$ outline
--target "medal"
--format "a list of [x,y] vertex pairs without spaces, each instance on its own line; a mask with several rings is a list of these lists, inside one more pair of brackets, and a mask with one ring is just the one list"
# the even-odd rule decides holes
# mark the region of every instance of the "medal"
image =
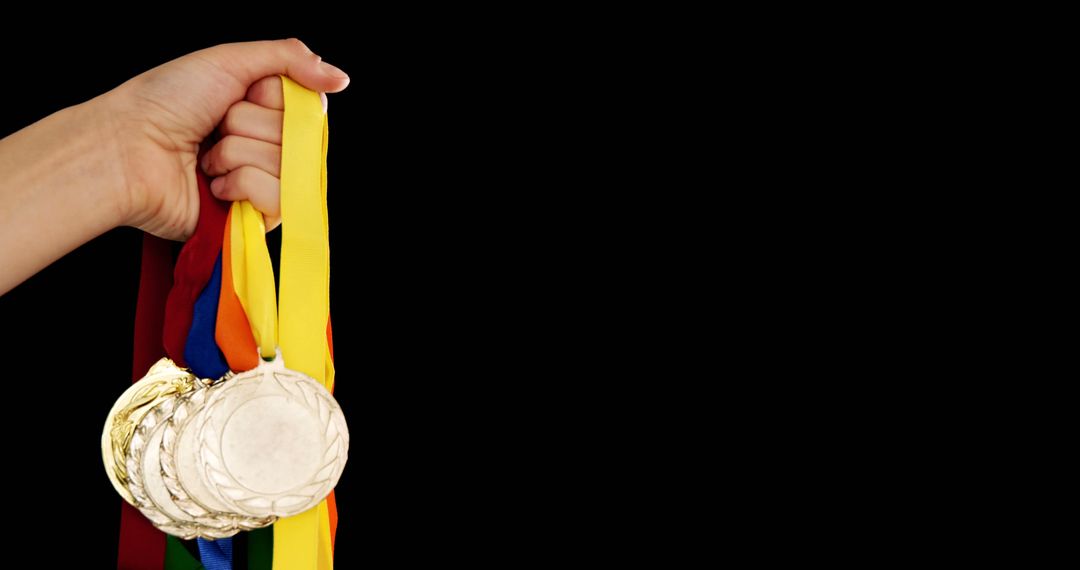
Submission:
[[193,439],[197,442],[198,472],[204,486],[231,511],[259,518],[293,516],[316,506],[337,483],[347,458],[348,432],[340,407],[322,385],[304,374],[287,369],[279,355],[273,362],[260,364],[256,369],[236,376],[208,394],[205,405],[180,438],[182,443],[188,430],[197,430]]

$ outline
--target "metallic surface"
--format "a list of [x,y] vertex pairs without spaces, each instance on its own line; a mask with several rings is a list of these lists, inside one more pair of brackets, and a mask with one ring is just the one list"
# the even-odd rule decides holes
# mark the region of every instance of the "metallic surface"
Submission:
[[143,378],[133,384],[120,396],[107,416],[101,439],[102,456],[106,472],[115,489],[127,502],[136,505],[128,488],[127,451],[138,425],[145,416],[161,403],[193,389],[196,384],[196,377],[189,372],[176,366],[171,360],[164,358],[156,363]]
[[202,479],[202,486],[216,494],[216,499],[230,506],[228,510],[256,517],[272,516],[285,517],[301,513],[317,505],[335,486],[347,461],[348,433],[344,417],[337,403],[323,386],[304,374],[286,369],[280,358],[239,375],[208,395],[204,408],[194,420],[198,427],[198,463],[203,467],[198,473]]

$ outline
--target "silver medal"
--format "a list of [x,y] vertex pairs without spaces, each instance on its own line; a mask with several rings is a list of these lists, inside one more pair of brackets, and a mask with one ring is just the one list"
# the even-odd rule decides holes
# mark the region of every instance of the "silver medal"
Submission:
[[299,372],[287,369],[279,356],[275,361],[262,364],[255,369],[236,376],[208,395],[205,406],[195,419],[198,424],[198,443],[197,456],[204,467],[199,473],[203,485],[232,511],[256,517],[286,517],[301,513],[317,505],[336,485],[346,462],[349,438],[345,420],[339,406],[327,390],[315,380]]

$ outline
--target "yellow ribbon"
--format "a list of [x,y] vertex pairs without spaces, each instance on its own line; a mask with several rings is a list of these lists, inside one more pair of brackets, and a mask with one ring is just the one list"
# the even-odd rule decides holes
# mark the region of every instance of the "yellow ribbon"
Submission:
[[272,266],[265,239],[265,227],[263,217],[248,201],[234,202],[231,207],[231,260],[233,285],[250,323],[261,357],[273,359],[277,343],[277,313]]
[[[327,119],[318,94],[282,77],[285,104],[281,164],[281,206],[282,228],[280,308],[276,308],[272,268],[265,241],[263,216],[246,201],[232,204],[231,236],[234,288],[248,316],[261,356],[274,357],[276,344],[280,346],[286,367],[309,375],[331,390],[334,382],[334,368],[326,336],[329,313],[329,250],[326,199],[326,179]],[[273,570],[333,570],[333,561],[328,505],[324,499],[316,508],[274,524]]]

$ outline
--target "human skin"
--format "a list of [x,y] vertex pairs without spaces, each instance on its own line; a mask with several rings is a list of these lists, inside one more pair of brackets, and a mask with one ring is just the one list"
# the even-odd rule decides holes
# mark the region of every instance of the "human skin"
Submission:
[[216,197],[226,200],[249,200],[266,218],[268,229],[280,223],[279,178],[283,103],[279,75],[286,75],[309,89],[322,93],[342,91],[349,83],[347,74],[324,62],[297,39],[219,45],[181,57],[142,74],[92,100],[62,110],[0,140],[0,296],[62,256],[104,232],[120,226],[132,226],[166,239],[186,240],[194,231],[198,218],[199,203],[195,169],[200,143],[216,129],[221,137],[206,154],[200,167],[213,178],[210,188]]

